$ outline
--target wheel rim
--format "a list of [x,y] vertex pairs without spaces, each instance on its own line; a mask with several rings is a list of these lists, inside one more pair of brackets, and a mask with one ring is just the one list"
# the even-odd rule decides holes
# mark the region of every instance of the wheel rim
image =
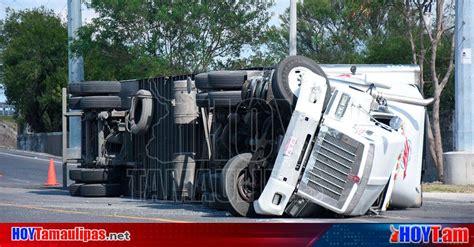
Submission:
[[309,71],[308,69],[304,67],[299,66],[292,69],[291,70],[288,75],[288,85],[290,89],[295,96],[298,96],[300,91],[301,82],[300,79],[305,72]]
[[254,201],[255,199],[255,194],[256,190],[255,185],[252,181],[248,168],[246,168],[240,172],[238,177],[237,180],[237,185],[239,196],[245,201],[250,203]]
[[308,77],[308,76],[313,79],[313,78],[322,77],[322,76],[315,73],[311,70],[308,68],[302,66],[298,66],[291,69],[288,75],[288,83],[289,88],[293,94],[297,97],[299,96],[301,83],[301,79],[304,77]]

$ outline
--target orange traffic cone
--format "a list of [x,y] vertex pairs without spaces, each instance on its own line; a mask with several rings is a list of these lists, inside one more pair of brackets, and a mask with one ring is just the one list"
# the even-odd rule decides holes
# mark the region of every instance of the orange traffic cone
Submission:
[[57,182],[55,169],[54,165],[54,163],[53,159],[50,159],[49,167],[48,171],[48,175],[46,183],[45,182],[44,186],[49,186],[47,187],[53,186],[57,186],[60,184]]

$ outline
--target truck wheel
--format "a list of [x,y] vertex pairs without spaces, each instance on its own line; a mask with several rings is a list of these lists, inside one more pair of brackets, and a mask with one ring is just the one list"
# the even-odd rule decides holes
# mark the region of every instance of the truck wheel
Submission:
[[137,135],[141,135],[145,134],[148,130],[150,126],[152,120],[153,108],[153,104],[152,95],[150,91],[144,90],[138,90],[135,97],[133,98],[128,121],[129,121],[130,125],[130,130],[133,134]]
[[68,85],[67,90],[69,94],[76,95],[80,95],[81,89],[81,84],[79,83],[71,83],[69,84]]
[[73,169],[69,170],[69,179],[76,181],[76,183],[79,182],[81,182],[81,169]]
[[80,96],[101,95],[114,95],[119,94],[121,90],[121,86],[120,82],[116,81],[86,81],[78,83],[72,83],[68,85],[68,89],[69,93],[75,96]]
[[299,92],[299,86],[298,81],[294,79],[297,75],[305,70],[312,72],[325,78],[326,79],[327,89],[323,110],[324,110],[329,100],[331,94],[330,85],[326,75],[319,65],[312,60],[303,56],[289,56],[280,62],[276,67],[273,73],[271,87],[274,98],[277,100],[278,105],[286,111],[293,109],[296,103]]
[[81,109],[124,109],[121,98],[118,96],[88,96],[86,97],[82,97],[80,104]]
[[198,93],[196,96],[196,103],[198,107],[207,107],[209,106],[208,101],[208,93],[204,92],[202,93]]
[[85,185],[82,183],[74,183],[70,185],[69,186],[69,192],[71,196],[80,196],[81,194],[81,189],[82,185]]
[[230,205],[228,209],[231,214],[235,216],[255,216],[256,214],[253,207],[253,202],[257,199],[256,191],[252,184],[258,184],[258,181],[251,181],[248,167],[253,154],[249,153],[242,153],[230,159],[225,166],[222,172],[224,187],[224,195],[228,200]]
[[236,71],[213,71],[206,73],[202,73],[195,76],[196,88],[203,90],[215,89],[213,90],[241,90],[243,83],[249,78],[260,74],[263,72],[259,71],[249,70],[250,71],[242,70],[238,70]]
[[121,185],[117,183],[118,184],[85,184],[81,186],[81,195],[85,197],[109,197],[120,196],[121,192]]
[[119,170],[111,168],[107,169],[82,169],[81,172],[81,181],[85,183],[98,183],[111,182],[115,182],[119,180],[120,179],[120,175]]
[[212,91],[208,92],[209,105],[211,106],[218,107],[233,107],[238,105],[242,100],[241,95],[241,91]]
[[83,97],[70,97],[68,101],[68,107],[73,110],[77,110],[81,109],[80,106],[80,102],[82,98]]

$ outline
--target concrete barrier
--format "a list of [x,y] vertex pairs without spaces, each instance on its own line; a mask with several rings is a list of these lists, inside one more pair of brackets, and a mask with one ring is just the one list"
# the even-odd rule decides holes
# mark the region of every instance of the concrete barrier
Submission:
[[447,184],[466,185],[470,185],[474,184],[474,153],[464,152],[445,152],[444,155],[444,182]]
[[52,154],[50,155],[62,156],[62,132],[51,132],[49,133],[22,134],[17,135],[17,149],[27,151],[31,151]]

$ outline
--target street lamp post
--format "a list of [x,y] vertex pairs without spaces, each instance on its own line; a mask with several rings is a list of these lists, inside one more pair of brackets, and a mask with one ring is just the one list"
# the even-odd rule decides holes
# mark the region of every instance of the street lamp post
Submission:
[[297,53],[297,47],[296,43],[297,35],[297,9],[296,0],[290,0],[290,13],[289,32],[289,54],[290,56],[298,54]]
[[471,50],[474,42],[474,17],[471,12],[474,8],[474,1],[465,0],[456,1],[455,24],[455,111],[454,136],[455,151],[445,153],[444,182],[450,184],[474,184],[474,126],[473,122],[474,116],[474,86],[471,85],[474,83],[474,70]]
[[[81,10],[81,0],[67,0],[68,8],[68,82],[73,83],[80,82],[84,80],[83,58],[72,53],[71,49],[71,45],[73,41],[77,39],[77,30],[81,27],[82,23]],[[80,117],[69,117],[69,148],[73,150],[76,155],[80,155],[81,145],[81,126]]]

